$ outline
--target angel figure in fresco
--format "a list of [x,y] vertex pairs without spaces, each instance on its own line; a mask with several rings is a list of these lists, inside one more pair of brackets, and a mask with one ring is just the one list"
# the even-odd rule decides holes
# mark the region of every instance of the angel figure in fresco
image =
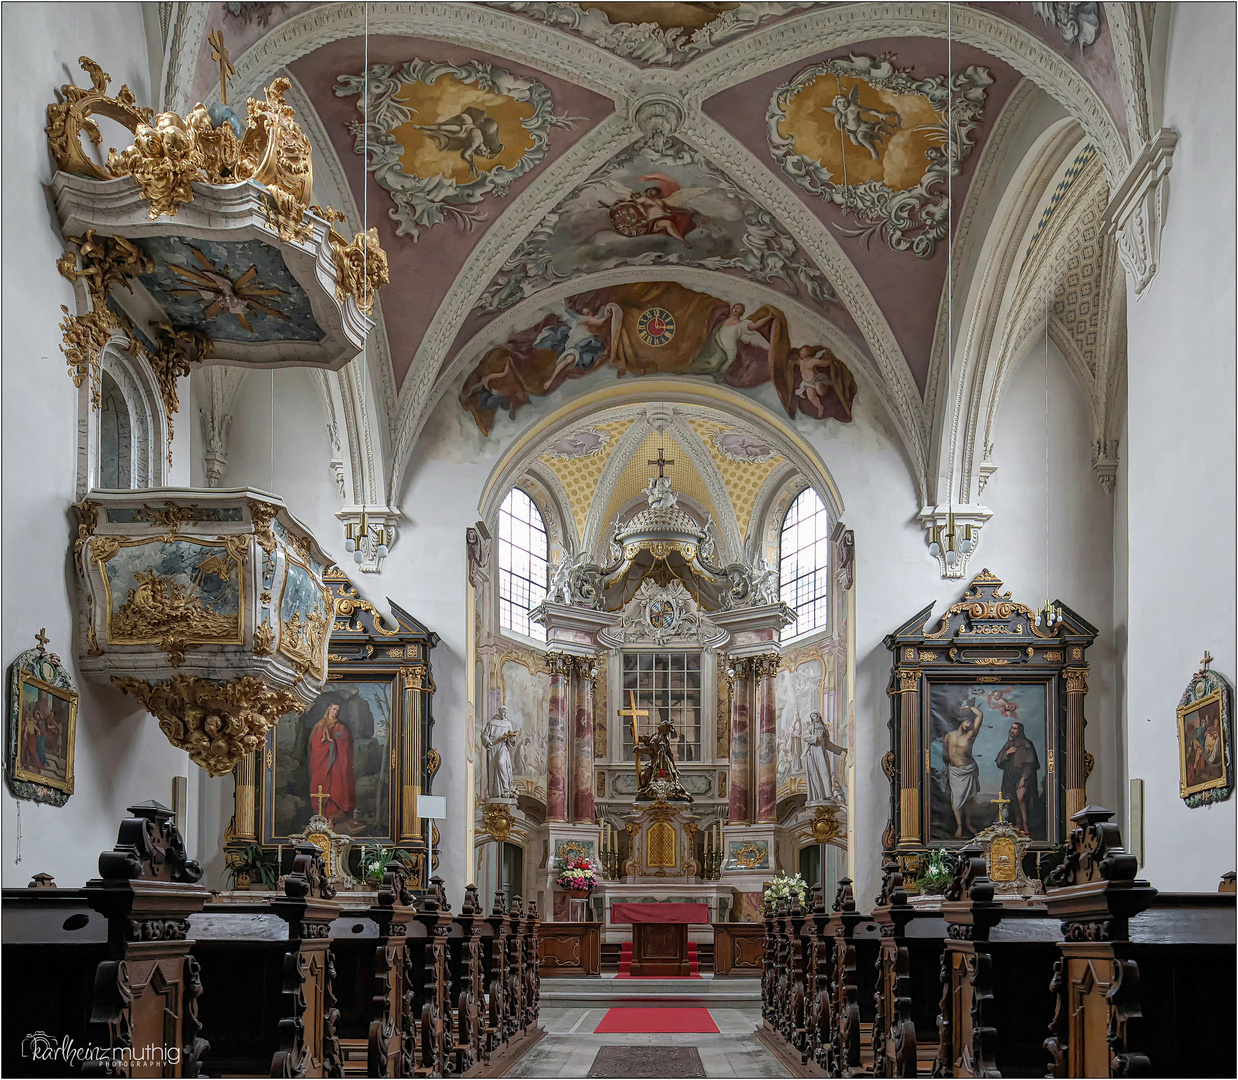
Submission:
[[867,149],[875,162],[880,159],[878,145],[895,131],[902,122],[898,112],[881,110],[859,103],[859,85],[855,84],[849,94],[838,93],[833,99],[832,106],[823,106],[823,111],[833,115],[835,126],[855,145]]
[[597,311],[588,303],[582,305],[583,310],[578,313],[565,305],[559,316],[563,323],[550,326],[543,330],[532,344],[535,349],[546,349],[559,353],[559,359],[551,375],[543,384],[543,390],[549,390],[563,372],[575,367],[583,373],[591,370],[610,353],[612,344],[622,324],[623,312],[618,304],[610,302]]
[[989,707],[1000,713],[1004,719],[1018,720],[1018,703],[1005,695],[1013,692],[1013,687],[1004,687],[992,691],[986,696]]
[[692,199],[706,192],[707,188],[683,188],[667,175],[654,173],[640,177],[642,182],[656,182],[642,192],[631,192],[627,197],[607,206],[612,227],[621,235],[628,237],[665,234],[691,248],[687,237],[696,227],[699,213],[689,206]]
[[505,148],[499,138],[498,123],[479,107],[469,106],[460,113],[428,125],[412,125],[415,129],[425,132],[440,151],[458,154],[468,167],[470,178],[479,174],[475,158],[495,159]]
[[813,405],[818,414],[826,408],[820,396],[821,390],[833,389],[833,369],[835,358],[827,349],[814,350],[810,345],[803,345],[796,352],[793,361],[798,370],[802,384],[795,390],[795,395],[804,398]]
[[687,370],[687,374],[711,375],[717,382],[722,382],[737,356],[740,342],[757,346],[767,351],[772,366],[773,341],[761,334],[760,330],[775,320],[773,313],[756,320],[745,317],[745,306],[741,303],[731,304],[729,315],[716,328],[709,343],[693,361]]

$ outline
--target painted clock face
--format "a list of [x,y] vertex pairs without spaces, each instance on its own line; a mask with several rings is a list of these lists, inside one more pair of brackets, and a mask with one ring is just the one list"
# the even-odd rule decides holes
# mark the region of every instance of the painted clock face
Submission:
[[672,314],[664,308],[653,307],[645,310],[638,319],[637,330],[640,337],[647,346],[660,347],[670,342],[674,336],[676,328],[675,320]]
[[674,605],[669,600],[656,600],[650,604],[647,610],[649,624],[655,629],[669,629],[673,626],[675,619]]

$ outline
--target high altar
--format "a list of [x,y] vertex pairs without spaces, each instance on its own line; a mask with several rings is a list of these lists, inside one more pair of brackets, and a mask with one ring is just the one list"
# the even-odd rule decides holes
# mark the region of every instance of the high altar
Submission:
[[[631,941],[633,926],[615,912],[616,905],[701,905],[709,923],[759,921],[762,893],[770,878],[804,868],[803,850],[832,848],[831,875],[845,865],[846,810],[839,728],[830,692],[823,721],[817,699],[780,701],[775,686],[783,656],[782,633],[796,615],[776,594],[773,571],[763,559],[718,565],[713,533],[680,506],[667,477],[651,478],[642,507],[614,529],[608,566],[566,559],[554,574],[549,597],[531,616],[546,628],[545,666],[549,679],[544,823],[536,820],[533,785],[516,780],[506,792],[504,746],[522,737],[501,708],[482,733],[487,796],[481,807],[482,830],[533,853],[544,836],[546,859],[524,882],[535,884],[545,917],[559,923],[581,918],[581,906],[554,884],[561,866],[572,857],[590,858],[601,868],[601,881],[589,900],[585,915],[601,924],[602,947]],[[695,915],[686,932],[689,942],[713,942],[714,929]],[[808,758],[810,785],[790,774],[790,752],[801,770]],[[813,655],[831,647],[845,651],[840,633]],[[827,699],[822,678],[814,691]]]

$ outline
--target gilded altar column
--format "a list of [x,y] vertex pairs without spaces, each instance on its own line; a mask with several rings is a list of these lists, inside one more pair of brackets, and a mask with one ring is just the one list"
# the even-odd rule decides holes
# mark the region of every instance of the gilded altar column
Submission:
[[899,826],[898,843],[900,847],[920,845],[921,841],[920,806],[920,728],[919,701],[920,669],[899,668],[897,673],[899,701]]
[[729,812],[728,819],[731,824],[748,824],[750,817],[750,758],[749,709],[751,660],[745,658],[731,659],[729,668],[731,689],[729,779]]
[[550,692],[547,740],[547,821],[565,821],[567,816],[566,755],[566,741],[569,677],[571,659],[562,653],[547,653],[546,661],[550,677]]
[[256,815],[257,776],[260,751],[255,750],[242,757],[235,767],[235,809],[231,840],[257,842]]
[[776,822],[777,778],[778,755],[777,748],[775,679],[780,659],[778,653],[768,653],[753,658],[753,672],[758,729],[756,822]]
[[[1066,737],[1064,751],[1066,774],[1066,815],[1067,821],[1087,805],[1085,789],[1088,772],[1084,733],[1086,722],[1084,714],[1084,700],[1088,690],[1087,681],[1088,669],[1084,667],[1069,667],[1064,670],[1066,689]],[[1051,758],[1048,770],[1052,772],[1056,763]],[[1050,784],[1056,778],[1050,776]]]
[[595,818],[595,803],[593,779],[594,733],[594,683],[598,671],[596,663],[590,656],[575,659],[574,695],[575,713],[574,720],[573,759],[572,818],[574,822],[592,824]]

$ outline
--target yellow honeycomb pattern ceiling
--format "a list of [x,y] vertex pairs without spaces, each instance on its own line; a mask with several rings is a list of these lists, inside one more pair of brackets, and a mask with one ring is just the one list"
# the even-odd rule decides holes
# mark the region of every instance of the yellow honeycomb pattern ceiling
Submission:
[[723,432],[737,430],[733,427],[702,419],[688,419],[688,423],[699,437],[716,464],[724,482],[735,511],[740,535],[746,537],[754,508],[761,489],[767,478],[784,460],[783,456],[775,452],[766,461],[758,462],[737,461],[723,454],[716,444],[714,436]]
[[602,471],[616,447],[633,422],[631,418],[587,425],[590,429],[606,432],[610,437],[604,449],[596,455],[585,457],[564,458],[550,452],[543,453],[540,459],[556,476],[568,496],[571,513],[575,522],[577,543],[583,535],[590,507],[595,496]]
[[660,447],[665,446],[665,457],[675,463],[666,467],[665,474],[671,478],[673,491],[686,495],[718,519],[719,514],[705,485],[682,446],[669,433],[664,438],[656,431],[652,431],[631,457],[612,493],[603,522],[608,525],[623,506],[645,489],[651,476],[657,475],[656,467],[646,463],[657,458]]

